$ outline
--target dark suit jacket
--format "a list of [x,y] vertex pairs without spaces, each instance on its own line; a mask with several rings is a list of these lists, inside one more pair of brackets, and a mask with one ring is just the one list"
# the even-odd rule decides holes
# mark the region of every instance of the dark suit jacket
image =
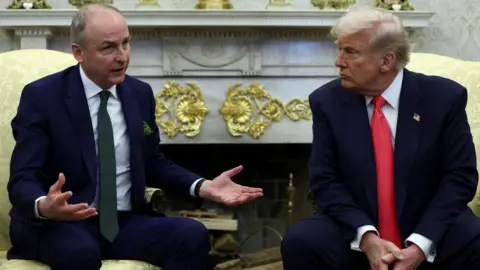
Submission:
[[[13,206],[10,213],[12,221],[11,230],[11,238],[14,245],[24,243],[35,251],[35,243],[40,232],[39,226],[49,222],[36,219],[34,213],[34,201],[39,197],[47,194],[49,187],[57,181],[59,172],[65,173],[66,182],[62,191],[72,191],[73,195],[69,203],[92,203],[95,195],[97,182],[97,159],[92,124],[78,65],[26,85],[21,95],[18,111],[11,124],[16,144],[12,155],[10,177],[8,185],[9,199]],[[180,198],[190,198],[189,191],[190,187],[199,176],[191,173],[167,160],[162,153],[159,144],[160,140],[157,126],[155,122],[155,103],[152,89],[148,84],[127,75],[124,82],[117,86],[117,91],[121,101],[129,138],[130,148],[132,209],[138,212],[146,212],[147,206],[144,196],[146,186],[159,187]],[[149,135],[144,134],[143,121],[150,126],[153,132]]]
[[[394,178],[396,208],[401,236],[404,241],[411,233],[417,233],[432,240],[437,248],[437,262],[456,251],[474,237],[480,235],[480,222],[466,205],[475,195],[478,179],[475,150],[466,114],[467,90],[457,83],[441,77],[429,76],[405,70],[400,96],[394,158]],[[359,226],[366,225],[377,225],[376,172],[370,126],[364,96],[343,88],[339,78],[321,87],[309,96],[313,117],[313,144],[310,164],[311,188],[317,207],[326,215],[332,218],[343,229],[346,240],[352,241]],[[420,121],[416,121],[413,116],[416,112],[420,117]]]

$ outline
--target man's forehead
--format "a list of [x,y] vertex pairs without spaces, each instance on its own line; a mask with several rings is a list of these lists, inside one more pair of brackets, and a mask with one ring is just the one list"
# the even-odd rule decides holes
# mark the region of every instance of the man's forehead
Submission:
[[369,44],[370,36],[366,33],[365,33],[360,32],[349,35],[339,36],[335,42],[339,47],[349,46],[354,47],[367,47]]
[[115,42],[122,41],[130,37],[128,28],[124,22],[118,21],[112,21],[109,23],[101,23],[100,19],[99,21],[92,20],[91,23],[88,23],[85,31],[87,35],[98,40],[102,42],[105,41]]

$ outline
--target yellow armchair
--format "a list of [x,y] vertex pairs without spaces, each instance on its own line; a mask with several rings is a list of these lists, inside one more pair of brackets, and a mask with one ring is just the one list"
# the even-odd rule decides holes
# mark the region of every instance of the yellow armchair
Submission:
[[[480,147],[480,62],[466,61],[439,55],[424,53],[411,53],[411,60],[407,68],[412,71],[432,75],[441,76],[456,81],[465,87],[468,91],[468,102],[466,111],[469,119],[468,119],[473,137],[477,155],[477,168],[480,163]],[[469,204],[473,211],[478,216],[480,216],[480,184],[477,188],[477,192],[474,198]]]
[[[25,85],[35,80],[52,73],[57,72],[69,66],[77,64],[72,55],[52,50],[18,50],[4,53],[0,53],[0,155],[0,270],[48,270],[51,268],[36,261],[18,260],[6,260],[6,252],[11,245],[9,237],[9,211],[11,207],[8,197],[6,186],[9,178],[9,166],[11,154],[14,146],[14,142],[11,131],[10,123],[16,112],[22,90]],[[160,270],[160,268],[147,263],[135,261],[121,260],[111,260],[103,262],[102,270],[108,269],[113,270]],[[160,194],[159,189],[147,188],[145,195],[146,200],[150,201],[154,198],[161,199],[156,197]]]

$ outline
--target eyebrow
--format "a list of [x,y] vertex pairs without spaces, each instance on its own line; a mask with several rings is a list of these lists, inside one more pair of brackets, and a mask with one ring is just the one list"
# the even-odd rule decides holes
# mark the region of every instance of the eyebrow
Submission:
[[[102,45],[112,45],[117,43],[116,41],[112,40],[106,40],[102,42]],[[122,41],[123,42],[129,41],[131,40],[131,36],[129,36],[125,37]]]

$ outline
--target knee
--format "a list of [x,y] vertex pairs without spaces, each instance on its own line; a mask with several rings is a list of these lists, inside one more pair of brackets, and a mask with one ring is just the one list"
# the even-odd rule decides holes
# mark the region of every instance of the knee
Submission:
[[[64,265],[68,264],[75,267],[81,266],[90,267],[90,269],[96,269],[96,267],[100,268],[101,262],[101,251],[98,243],[94,241],[89,241],[86,239],[81,240],[83,241],[70,242],[66,245],[64,245],[57,249],[56,254],[52,254],[58,259],[53,261],[58,261],[60,265]],[[76,269],[78,268],[71,268]]]
[[309,256],[314,253],[316,254],[320,254],[324,253],[333,247],[340,244],[338,242],[343,240],[337,228],[333,225],[331,221],[323,217],[313,217],[301,221],[289,228],[282,242],[281,247],[282,256],[294,256],[295,258]]
[[182,246],[185,251],[194,252],[204,252],[208,254],[210,250],[210,234],[205,225],[200,222],[193,219],[185,218],[180,218],[176,225],[176,236],[180,241]]
[[297,258],[303,254],[308,254],[308,250],[311,249],[310,243],[312,240],[312,235],[310,235],[309,231],[303,226],[302,222],[291,226],[288,230],[282,241],[281,245],[281,249],[282,257],[294,256]]

